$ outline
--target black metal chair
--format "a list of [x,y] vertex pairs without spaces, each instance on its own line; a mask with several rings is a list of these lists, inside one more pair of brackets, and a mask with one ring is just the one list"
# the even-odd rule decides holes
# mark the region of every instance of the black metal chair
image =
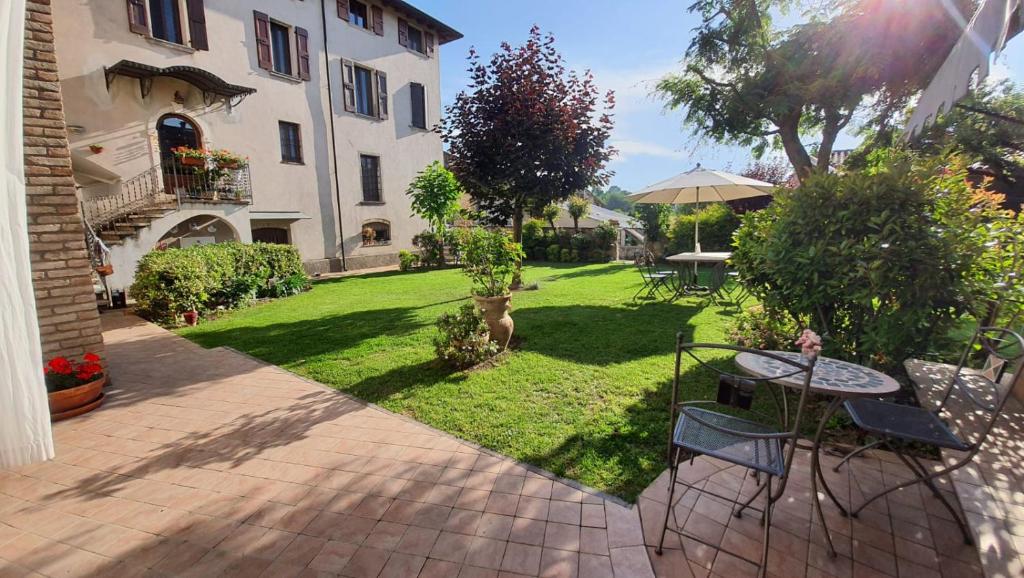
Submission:
[[[664,300],[670,300],[675,297],[676,291],[675,282],[675,273],[671,271],[659,271],[652,254],[648,252],[637,257],[634,262],[640,273],[643,283],[639,290],[633,296],[634,301],[641,295],[645,298],[660,298]],[[662,291],[668,291],[669,295],[665,296]]]
[[[1024,338],[1009,329],[992,327],[979,327],[963,353],[938,406],[933,410],[874,399],[857,399],[845,401],[844,407],[856,424],[877,439],[845,456],[833,469],[837,471],[854,456],[874,447],[881,447],[893,452],[913,474],[914,478],[880,491],[849,512],[854,518],[870,503],[894,491],[919,483],[925,484],[950,513],[962,531],[966,543],[971,544],[972,538],[965,521],[939,490],[933,481],[970,463],[987,439],[1010,394],[1011,387],[1000,383],[1005,372],[1012,366],[1017,371],[1024,370]],[[905,453],[906,446],[912,443],[964,452],[964,456],[952,464],[932,472],[913,455]],[[959,436],[941,415],[943,413],[956,421],[949,407],[954,388],[958,391],[957,400],[966,404],[970,414],[958,417],[969,418],[979,413],[988,415],[970,428],[958,427]],[[972,370],[967,363],[984,356],[985,367],[980,370]]]
[[[764,531],[759,576],[766,576],[772,513],[775,502],[780,499],[785,491],[798,437],[798,427],[807,399],[815,360],[797,361],[768,352],[721,344],[684,343],[681,334],[677,335],[675,372],[672,391],[668,453],[670,476],[668,505],[656,553],[662,553],[666,532],[671,531],[718,549],[720,544],[710,544],[677,528],[668,528],[676,486],[680,485],[731,503],[737,508],[732,513],[739,518],[747,507],[760,513]],[[678,479],[679,464],[701,455],[710,456],[752,470],[761,482],[756,492],[744,501],[728,498]],[[700,366],[711,370],[721,378],[718,401],[693,400],[680,402],[680,370],[683,353],[696,360]],[[767,357],[778,370],[777,374],[764,377],[748,377],[724,371],[709,363],[712,354],[745,353]],[[796,377],[802,382],[793,420],[784,387],[772,381]],[[751,402],[758,389],[766,389],[771,395],[776,411],[775,417],[751,408]],[[716,405],[741,407],[760,420],[756,421],[700,407]],[[766,494],[764,509],[753,508],[752,503],[762,493]],[[777,478],[779,483],[773,488],[773,481]]]

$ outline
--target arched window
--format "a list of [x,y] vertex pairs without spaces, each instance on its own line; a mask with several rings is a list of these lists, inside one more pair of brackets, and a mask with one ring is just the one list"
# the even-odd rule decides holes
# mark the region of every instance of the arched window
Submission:
[[364,222],[362,229],[362,242],[364,246],[368,246],[385,244],[389,244],[391,240],[390,233],[390,223],[384,219]]
[[191,148],[201,148],[202,136],[197,124],[191,119],[182,115],[174,114],[168,114],[160,118],[157,124],[157,129],[161,162],[173,158],[173,149],[183,146]]

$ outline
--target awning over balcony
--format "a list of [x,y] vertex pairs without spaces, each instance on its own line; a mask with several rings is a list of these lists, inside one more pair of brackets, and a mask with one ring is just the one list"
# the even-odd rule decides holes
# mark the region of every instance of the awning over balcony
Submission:
[[237,105],[246,96],[255,93],[256,89],[228,83],[213,73],[196,67],[177,65],[163,68],[127,60],[122,60],[111,66],[104,68],[106,83],[108,90],[114,78],[121,76],[138,79],[140,84],[140,93],[143,98],[149,95],[154,77],[166,77],[181,80],[190,84],[201,90],[206,104],[211,105],[218,97],[224,99],[231,105]]
[[983,81],[989,75],[989,62],[992,55],[1000,52],[1008,39],[1021,31],[1023,0],[982,0],[971,21],[967,23],[961,36],[921,96],[904,132],[904,138],[910,138],[921,131],[939,115],[950,110],[971,88],[972,78],[977,71],[977,83]]

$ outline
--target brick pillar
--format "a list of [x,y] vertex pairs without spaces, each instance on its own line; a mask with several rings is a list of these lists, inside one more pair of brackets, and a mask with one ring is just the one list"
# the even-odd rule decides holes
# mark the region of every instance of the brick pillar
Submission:
[[26,180],[29,244],[39,326],[44,357],[49,358],[56,355],[79,356],[88,351],[103,355],[103,341],[91,277],[91,267],[85,243],[84,228],[72,174],[67,131],[63,112],[52,26],[51,0],[26,0],[23,104],[24,108],[24,159]]

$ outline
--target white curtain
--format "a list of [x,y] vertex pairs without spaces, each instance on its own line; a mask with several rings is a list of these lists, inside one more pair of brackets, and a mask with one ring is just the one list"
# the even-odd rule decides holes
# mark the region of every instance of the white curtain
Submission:
[[0,270],[0,410],[0,468],[8,468],[53,458],[54,454],[46,392],[43,377],[40,341],[37,323],[29,255],[23,158],[22,103],[23,49],[25,10],[24,0],[2,0],[0,4],[0,36],[3,53],[0,59]]

